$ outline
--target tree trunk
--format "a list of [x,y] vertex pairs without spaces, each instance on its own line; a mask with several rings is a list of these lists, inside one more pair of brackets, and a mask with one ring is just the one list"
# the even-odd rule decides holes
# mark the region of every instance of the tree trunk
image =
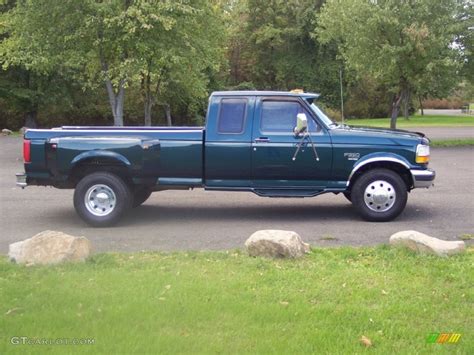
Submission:
[[392,129],[396,129],[396,125],[399,112],[400,108],[400,104],[402,97],[402,93],[398,93],[400,94],[394,95],[392,102],[392,108],[390,124],[390,128]]
[[35,109],[33,110],[25,113],[25,122],[24,126],[30,128],[36,128],[37,126],[36,120],[37,116],[37,110]]
[[148,62],[148,67],[146,73],[142,72],[141,89],[141,93],[144,104],[144,122],[145,126],[152,126],[152,108],[154,104],[154,97],[152,93],[151,86],[151,79],[150,72],[151,64],[152,63]]
[[[123,111],[125,90],[124,86],[125,84],[125,79],[120,80],[119,84],[118,93],[115,92],[112,82],[108,75],[108,64],[104,57],[103,52],[101,47],[99,47],[100,63],[101,61],[102,70],[106,77],[105,83],[114,120],[114,126],[123,126]],[[101,40],[103,37],[101,29],[100,28],[98,36]]]
[[152,102],[151,97],[148,96],[145,101],[144,106],[144,116],[145,126],[152,126],[152,117],[151,112],[152,114],[153,100]]
[[124,82],[122,79],[119,84],[119,90],[117,94],[116,94],[110,79],[106,79],[106,84],[107,92],[109,97],[109,101],[114,119],[114,126],[124,126],[123,117],[124,99],[125,93]]
[[405,90],[404,99],[404,107],[403,114],[404,112],[404,117],[407,121],[409,118],[409,112],[410,94],[410,90],[406,89],[408,90]]
[[424,111],[422,97],[420,96],[418,96],[419,102],[420,107],[421,115],[424,116]]
[[165,112],[167,123],[168,126],[172,126],[172,121],[170,105],[169,104],[165,104]]

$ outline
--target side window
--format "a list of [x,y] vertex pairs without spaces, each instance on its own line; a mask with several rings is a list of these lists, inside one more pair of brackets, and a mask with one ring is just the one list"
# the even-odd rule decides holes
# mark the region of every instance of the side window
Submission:
[[222,99],[220,103],[220,107],[218,121],[218,133],[229,134],[238,134],[243,132],[246,113],[247,103],[247,99]]
[[287,133],[293,132],[293,130],[296,125],[296,118],[298,113],[305,113],[308,119],[309,130],[313,132],[317,131],[316,124],[306,110],[302,107],[300,103],[293,101],[272,101],[268,100],[262,102],[262,107],[260,128],[262,132],[282,132]]

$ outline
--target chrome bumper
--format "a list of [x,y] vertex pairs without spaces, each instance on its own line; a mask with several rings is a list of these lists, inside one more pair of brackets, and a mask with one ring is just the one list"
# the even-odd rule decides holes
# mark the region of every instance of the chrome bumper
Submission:
[[16,185],[22,188],[25,188],[27,185],[27,177],[25,173],[17,173],[16,176]]
[[410,170],[413,180],[413,187],[416,188],[428,188],[433,185],[433,181],[434,181],[436,175],[435,171],[428,169],[426,170]]

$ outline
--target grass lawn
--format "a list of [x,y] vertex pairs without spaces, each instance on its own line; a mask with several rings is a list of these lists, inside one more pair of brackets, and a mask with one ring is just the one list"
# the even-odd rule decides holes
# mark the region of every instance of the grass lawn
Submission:
[[[421,127],[440,126],[474,126],[474,116],[441,116],[427,115],[423,116],[418,115],[412,116],[407,120],[400,116],[397,121],[397,128]],[[377,118],[375,119],[354,119],[346,120],[345,123],[351,125],[379,127],[384,127],[388,128],[390,125],[390,118]]]
[[467,146],[473,146],[474,144],[474,138],[467,138],[463,139],[456,139],[436,140],[431,140],[431,141],[430,145],[436,147],[446,147]]
[[[446,259],[429,256],[418,256],[402,250],[382,246],[375,248],[343,248],[317,249],[300,260],[273,260],[250,258],[241,251],[222,252],[107,254],[95,255],[84,264],[49,267],[21,267],[0,258],[0,328],[1,334],[0,353],[164,353],[281,353],[292,354],[315,353],[346,354],[373,352],[379,354],[402,353],[471,353],[474,348],[473,313],[474,253],[471,248],[466,254]],[[11,345],[11,336],[26,336],[32,338],[94,338],[94,345]],[[426,338],[432,332],[454,332],[463,334],[458,344],[428,344]],[[358,342],[362,335],[374,342],[369,350]]]

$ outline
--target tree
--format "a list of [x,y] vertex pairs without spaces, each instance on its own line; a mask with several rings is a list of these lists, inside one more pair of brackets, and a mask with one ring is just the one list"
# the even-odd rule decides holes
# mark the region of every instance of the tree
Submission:
[[460,9],[456,18],[456,25],[458,29],[455,43],[460,49],[462,54],[463,66],[462,74],[466,80],[470,81],[472,86],[474,83],[474,3],[467,1],[462,1],[459,7]]
[[12,22],[10,16],[16,5],[16,1],[5,1],[0,4],[0,22],[5,25],[0,28],[0,63],[1,67],[0,78],[0,97],[5,102],[7,107],[24,115],[24,119],[23,126],[33,128],[37,127],[37,116],[40,105],[44,105],[54,101],[69,102],[68,87],[68,83],[60,74],[53,71],[51,67],[47,62],[39,63],[34,66],[30,65],[29,57],[26,52],[18,48],[19,42],[15,41],[14,34],[10,25]]
[[176,71],[185,71],[191,80],[183,80],[181,86],[195,85],[194,89],[187,86],[187,92],[196,91],[206,94],[206,83],[208,79],[202,74],[206,69],[216,65],[215,53],[218,39],[222,37],[217,32],[214,1],[160,0],[139,1],[135,0],[82,0],[22,0],[3,18],[11,36],[5,44],[7,61],[21,57],[25,64],[37,70],[44,66],[70,75],[82,83],[85,89],[94,89],[99,85],[105,85],[115,125],[123,125],[125,90],[139,81],[144,102],[146,123],[150,125],[152,105],[159,104],[157,98],[166,88],[168,82],[174,80]]
[[95,1],[91,0],[78,1],[70,0],[23,0],[17,2],[17,5],[3,16],[3,24],[10,36],[3,42],[5,65],[21,60],[27,68],[38,72],[53,71],[66,74],[83,83],[84,88],[94,87],[100,83],[106,86],[115,125],[123,125],[123,106],[125,91],[129,76],[130,62],[128,55],[130,51],[130,37],[124,25],[129,20],[125,13],[130,4],[130,0]]
[[315,15],[325,1],[299,0],[241,0],[234,2],[230,9],[229,30],[229,36],[230,86],[236,86],[243,82],[247,82],[259,89],[288,90],[298,88],[302,88],[308,91],[320,92],[324,101],[334,106],[339,105],[339,77],[340,63],[336,61],[337,48],[331,43],[327,45],[320,44],[313,38],[312,33],[316,19]]
[[0,98],[5,102],[7,107],[22,114],[24,118],[23,126],[31,128],[36,128],[38,124],[37,119],[39,109],[53,103],[60,103],[67,106],[71,104],[71,98],[69,94],[70,84],[62,77],[53,73],[43,74],[28,70],[21,66],[10,66],[0,72]]
[[209,76],[218,71],[221,62],[222,28],[218,13],[219,7],[215,7],[211,1],[194,1],[189,4],[182,2],[137,2],[133,9],[147,15],[137,18],[142,22],[136,26],[142,29],[136,32],[134,49],[137,58],[135,72],[138,77],[136,81],[140,83],[140,90],[144,104],[145,120],[145,125],[151,125],[152,109],[154,105],[161,105],[165,110],[168,125],[172,124],[170,103],[178,99],[187,100],[197,97],[201,99],[207,96],[207,85],[209,81]]
[[[459,9],[457,0],[370,0],[328,0],[320,13],[316,34],[321,43],[336,42],[347,66],[361,76],[368,75],[390,88],[393,93],[391,116],[391,128],[395,128],[402,101],[407,108],[411,95],[423,92],[423,87],[430,83],[425,80],[439,74],[443,76],[455,76],[459,65],[458,57],[459,51],[452,45],[455,39],[456,30],[453,21]],[[445,80],[446,90],[453,82]]]

